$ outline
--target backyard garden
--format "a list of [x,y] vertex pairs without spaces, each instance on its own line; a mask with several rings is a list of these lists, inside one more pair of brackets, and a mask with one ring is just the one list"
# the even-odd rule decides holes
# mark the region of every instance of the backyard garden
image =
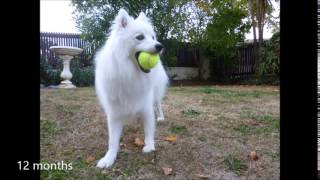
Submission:
[[[167,0],[163,1],[147,0],[139,2],[111,1],[72,0],[71,3],[74,8],[74,14],[80,34],[40,33],[40,123],[41,163],[67,162],[72,164],[72,170],[41,170],[41,179],[50,180],[88,179],[92,180],[123,179],[219,179],[227,180],[260,179],[279,179],[280,173],[280,90],[279,86],[280,66],[280,43],[279,18],[272,14],[275,10],[274,4],[280,1],[237,1],[229,0],[215,1]],[[95,68],[94,59],[96,51],[104,44],[111,23],[121,6],[126,9],[133,17],[144,11],[153,23],[159,41],[164,45],[165,49],[161,59],[171,82],[162,104],[165,120],[157,123],[156,136],[156,151],[148,154],[142,153],[144,136],[142,122],[132,122],[125,125],[121,139],[119,154],[114,165],[106,169],[96,168],[97,161],[104,156],[108,140],[107,122],[96,95],[94,84],[94,74]],[[64,62],[49,48],[53,46],[70,46],[82,48],[83,52],[70,61],[71,81],[77,87],[68,89],[59,88]],[[264,39],[263,31],[265,25],[272,29],[273,35],[268,39]],[[245,40],[245,34],[253,30],[252,42]],[[191,72],[192,76],[183,74],[183,72]]]

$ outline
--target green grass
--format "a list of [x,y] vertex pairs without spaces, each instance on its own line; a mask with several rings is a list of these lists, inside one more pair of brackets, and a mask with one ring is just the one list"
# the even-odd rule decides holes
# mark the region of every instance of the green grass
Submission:
[[254,113],[249,111],[243,112],[245,113],[240,114],[240,118],[244,119],[246,118],[255,120],[259,123],[261,124],[264,129],[263,131],[268,132],[279,132],[280,128],[280,120],[279,116],[275,116],[270,114],[262,114]]
[[40,122],[40,127],[41,131],[40,134],[41,140],[43,140],[47,138],[49,138],[61,132],[62,132],[62,128],[58,127],[58,126],[54,121],[45,119],[41,119]]
[[215,89],[208,87],[203,87],[205,88],[201,88],[199,91],[203,93],[209,94],[216,93],[220,93],[221,91],[217,89]]
[[197,138],[202,142],[207,142],[207,138],[205,136],[201,136]]
[[182,87],[172,87],[168,89],[169,91],[177,93],[189,93],[193,92],[190,88]]
[[[91,166],[91,165],[86,163],[84,159],[80,158],[78,158],[71,161],[72,165],[72,170],[41,170],[40,175],[41,179],[52,180],[72,180],[87,179],[108,180],[110,179],[108,175],[107,174],[103,174],[101,170]],[[47,160],[42,160],[43,163],[54,163]],[[63,161],[68,164],[71,162],[69,162]]]
[[52,180],[66,180],[70,179],[70,172],[69,172],[66,170],[42,170],[40,173],[40,177],[41,179]]
[[279,122],[274,122],[271,124],[265,124],[256,126],[250,125],[243,123],[240,124],[235,127],[233,127],[233,131],[234,130],[242,134],[243,135],[254,135],[267,134],[265,135],[275,132],[279,132]]
[[[45,169],[39,169],[40,171],[40,177],[41,179],[52,180],[65,180],[70,179],[70,174],[72,170],[62,169],[61,170],[57,169],[43,170]],[[54,163],[57,164],[57,162],[51,162],[47,160],[41,160],[42,167],[44,167],[44,164],[50,164]],[[40,165],[39,168],[41,167]],[[67,162],[66,164],[68,164]],[[64,168],[66,168],[65,166]],[[53,167],[54,169],[54,166]]]
[[272,92],[256,91],[239,91],[231,90],[221,89],[210,87],[205,87],[198,90],[202,93],[208,94],[219,95],[227,98],[228,97],[244,97],[259,98],[263,96],[273,95],[276,94]]
[[240,159],[233,155],[229,155],[223,159],[225,160],[223,161],[228,170],[229,170],[237,174],[237,175],[241,175],[240,174],[248,169],[248,167],[243,160]]
[[[140,150],[139,152],[135,152],[127,153],[129,152],[120,151],[118,157],[118,162],[115,163],[111,168],[106,169],[106,173],[110,178],[115,179],[131,179],[142,169],[147,166],[149,167],[153,167],[154,165],[152,161],[153,155],[151,154],[146,154],[142,156]],[[126,163],[124,164],[119,162],[119,161],[123,161]],[[138,153],[133,155],[132,153]]]
[[81,105],[77,104],[77,105],[68,104],[70,105],[62,104],[55,104],[55,106],[59,112],[64,113],[66,115],[72,116],[73,115],[81,108]]
[[182,113],[184,116],[192,118],[197,116],[201,114],[201,112],[193,109],[189,109],[187,110],[183,110]]
[[280,159],[280,153],[278,152],[274,152],[276,153],[272,153],[271,156],[272,160],[275,161],[279,161]]
[[271,152],[267,150],[266,150],[263,152],[266,156],[267,154],[270,158],[271,157],[272,160],[275,161],[279,161],[280,159],[280,153],[278,152]]
[[170,131],[173,133],[179,133],[177,134],[182,133],[186,131],[187,131],[187,127],[183,126],[173,125],[169,128],[169,132]]
[[248,125],[244,124],[240,124],[239,126],[233,128],[234,130],[239,132],[244,135],[248,135],[253,134],[254,130],[255,127],[252,127]]

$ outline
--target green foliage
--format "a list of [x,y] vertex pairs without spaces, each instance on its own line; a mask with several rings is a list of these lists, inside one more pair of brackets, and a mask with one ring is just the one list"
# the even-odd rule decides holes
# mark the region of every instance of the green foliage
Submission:
[[[80,61],[81,60],[75,59],[71,61],[70,66],[70,70],[73,76],[71,80],[75,85],[81,87],[86,86],[90,86],[94,84],[94,67],[93,65],[84,67]],[[54,85],[58,85],[61,81],[60,75],[62,71],[63,67],[62,68],[62,63],[59,64],[58,68],[53,68],[44,58],[40,58],[40,83],[46,85],[44,86]]]
[[261,48],[260,46],[259,53],[260,57],[257,69],[258,74],[264,76],[262,75],[267,75],[272,74],[270,75],[275,75],[279,76],[280,74],[280,33],[278,32],[273,35],[273,36],[270,40],[270,41],[265,42]]
[[224,158],[224,163],[225,165],[228,169],[229,170],[234,172],[239,175],[248,169],[248,167],[244,161],[244,160],[241,159],[236,157],[237,156],[232,155],[228,155],[228,156]]
[[179,133],[177,134],[184,133],[186,130],[187,132],[187,127],[185,126],[173,125],[168,129],[173,133]]
[[103,0],[99,1],[85,0],[72,0],[72,4],[75,8],[74,14],[76,20],[77,26],[83,35],[82,37],[90,42],[97,43],[105,40],[108,30],[111,24],[114,19],[120,8],[126,9],[131,16],[137,17],[140,12],[145,12],[147,16],[151,18],[156,32],[157,32],[158,40],[163,41],[161,40],[167,39],[168,33],[170,30],[177,38],[179,33],[181,33],[182,24],[186,18],[182,12],[181,14],[181,7],[188,1],[184,0],[166,0],[162,1],[152,0],[132,1],[122,0]]
[[90,86],[94,85],[94,67],[93,65],[84,67],[80,61],[81,60],[76,59],[74,60],[72,60],[71,63],[70,68],[73,76],[72,78],[72,82],[77,86],[81,87]]
[[164,53],[162,58],[161,59],[163,63],[164,66],[169,67],[175,66],[177,62],[177,51],[178,49],[181,45],[182,44],[175,40],[165,40],[161,43],[164,45],[165,49],[165,53]]
[[[130,15],[137,18],[140,12],[145,12],[148,17],[152,20],[157,35],[157,39],[164,44],[166,51],[162,60],[165,66],[170,66],[175,65],[176,59],[176,47],[173,43],[168,41],[168,39],[175,40],[184,37],[183,32],[187,32],[184,29],[184,25],[187,17],[182,8],[187,1],[188,0],[166,0],[162,1],[154,0],[130,1],[124,0],[103,0],[99,1],[85,0],[72,0],[72,3],[75,8],[74,13],[77,25],[82,35],[82,38],[95,45],[98,47],[102,45],[105,40],[110,26],[120,8],[126,9]],[[170,33],[170,39],[169,36],[169,31]]]
[[211,13],[212,18],[207,27],[205,34],[205,40],[206,56],[212,57],[210,59],[211,79],[217,81],[223,81],[227,80],[226,71],[229,67],[233,66],[233,61],[237,55],[237,43],[242,42],[245,38],[245,33],[249,32],[250,24],[244,21],[248,15],[245,6],[245,1],[240,1],[226,0],[224,1],[213,1],[210,6],[212,10]]
[[184,116],[193,118],[194,117],[198,116],[202,113],[198,111],[193,109],[186,109],[188,110],[183,110],[182,113]]
[[[147,16],[151,19],[158,37],[157,38],[165,47],[165,53],[163,54],[162,61],[165,66],[173,66],[176,64],[178,47],[183,47],[181,43],[188,42],[193,47],[201,49],[201,57],[199,63],[200,68],[202,68],[202,59],[206,56],[210,61],[211,76],[213,80],[220,81],[229,80],[225,70],[234,65],[233,61],[237,55],[237,43],[241,42],[245,39],[245,35],[249,30],[252,24],[249,13],[250,9],[247,0],[242,0],[236,1],[232,0],[212,1],[201,0],[197,1],[189,0],[166,0],[162,1],[154,0],[129,1],[125,0],[102,0],[98,1],[88,0],[72,0],[72,4],[75,8],[74,15],[78,27],[84,39],[98,47],[105,41],[110,26],[120,8],[126,9],[132,17],[137,17],[140,12],[145,12]],[[265,60],[259,66],[261,74],[276,72],[278,66],[274,59],[274,54],[269,54],[269,47],[261,50]],[[269,6],[263,6],[266,17],[265,21],[269,22],[272,17],[268,15],[275,9],[267,4]],[[91,69],[79,74],[87,74],[83,81],[89,82],[92,77]],[[256,1],[253,1],[253,14],[255,19],[257,15],[256,7],[257,9]],[[78,74],[76,69],[74,74]],[[201,74],[199,69],[199,77]]]
[[278,85],[280,84],[279,77],[275,76],[254,76],[249,78],[248,78],[235,82],[236,84],[249,85]]
[[40,84],[49,85],[56,85],[60,83],[60,78],[61,70],[55,69],[54,70],[50,64],[49,64],[45,58],[41,58],[40,61]]
[[215,1],[210,5],[214,10],[212,14],[212,21],[208,24],[206,34],[207,44],[209,54],[213,54],[218,57],[224,56],[227,60],[236,55],[235,51],[236,47],[236,44],[243,41],[245,37],[245,33],[249,31],[250,26],[248,22],[244,22],[244,19],[248,16],[247,12],[241,4],[235,4],[233,0],[227,0],[223,1]]

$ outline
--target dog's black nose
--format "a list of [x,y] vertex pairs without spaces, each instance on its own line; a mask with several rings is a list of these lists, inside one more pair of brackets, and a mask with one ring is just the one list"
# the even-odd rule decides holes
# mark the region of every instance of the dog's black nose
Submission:
[[160,44],[156,44],[155,47],[155,48],[159,53],[163,48],[164,47]]

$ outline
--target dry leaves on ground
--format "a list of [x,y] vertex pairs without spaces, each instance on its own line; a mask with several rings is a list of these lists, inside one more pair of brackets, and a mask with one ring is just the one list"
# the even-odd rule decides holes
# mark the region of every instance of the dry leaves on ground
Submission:
[[124,143],[120,143],[120,147],[126,148],[124,147],[128,146]]
[[165,137],[165,140],[171,142],[176,142],[177,138],[177,136],[175,135],[172,135]]
[[252,119],[250,119],[247,123],[250,125],[257,126],[255,125],[259,125],[259,124],[256,120]]
[[86,163],[89,164],[95,160],[95,157],[91,155],[88,155],[86,158]]
[[163,171],[165,175],[171,175],[173,170],[172,168],[168,167],[162,167]]
[[137,137],[136,139],[135,137],[134,144],[137,146],[143,146],[144,145],[144,141]]
[[200,174],[196,174],[195,176],[200,179],[209,179],[209,176],[207,175]]
[[255,160],[254,161],[258,160],[258,157],[256,151],[252,151],[251,150],[250,155],[251,160]]

